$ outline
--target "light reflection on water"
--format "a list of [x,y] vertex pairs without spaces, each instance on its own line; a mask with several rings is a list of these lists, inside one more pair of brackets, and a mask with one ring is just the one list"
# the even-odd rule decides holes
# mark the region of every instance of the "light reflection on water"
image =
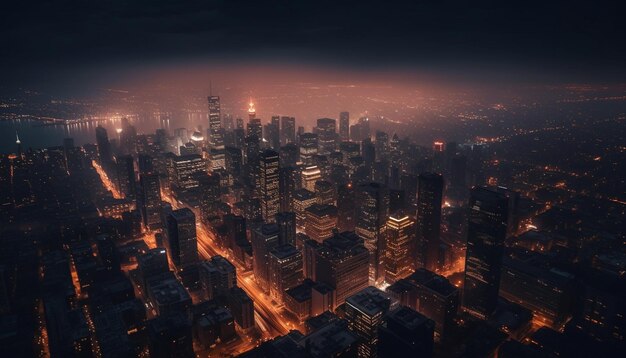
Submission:
[[[0,120],[0,153],[6,154],[16,151],[16,130],[25,151],[29,146],[34,149],[62,145],[63,138],[72,137],[76,145],[83,145],[87,143],[95,143],[95,128],[100,125],[106,128],[110,140],[119,137],[115,129],[120,128],[121,116],[117,116],[109,119],[76,123],[65,125],[41,125],[46,122],[33,119]],[[153,134],[157,128],[165,128],[171,133],[175,128],[184,127],[191,129],[201,125],[205,130],[207,126],[203,119],[204,115],[200,113],[188,113],[182,118],[168,118],[164,116],[153,115],[147,116],[131,116],[131,122],[137,129],[138,134]]]

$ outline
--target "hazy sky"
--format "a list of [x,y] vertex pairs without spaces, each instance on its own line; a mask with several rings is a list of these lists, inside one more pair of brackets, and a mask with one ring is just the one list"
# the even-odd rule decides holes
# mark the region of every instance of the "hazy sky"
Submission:
[[41,83],[67,80],[74,72],[101,75],[108,71],[197,62],[250,64],[267,63],[285,63],[380,71],[414,69],[462,76],[470,73],[479,78],[484,73],[529,73],[567,80],[622,81],[626,75],[626,27],[618,1],[500,1],[494,2],[459,1],[281,0],[106,0],[98,1],[76,0],[22,0],[3,3],[0,13],[0,73],[5,83]]

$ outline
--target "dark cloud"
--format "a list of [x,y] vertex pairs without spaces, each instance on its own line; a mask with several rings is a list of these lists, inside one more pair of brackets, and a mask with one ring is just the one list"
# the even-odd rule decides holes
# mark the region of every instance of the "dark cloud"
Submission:
[[544,66],[570,69],[583,72],[621,71],[626,60],[625,29],[619,2],[527,1],[478,3],[470,1],[410,1],[334,0],[300,1],[294,0],[109,0],[99,1],[73,0],[47,1],[24,0],[2,4],[0,19],[2,70],[6,76],[39,70],[52,71],[62,68],[131,62],[146,62],[208,57],[253,60],[257,58],[337,62],[362,66],[417,65],[440,63],[525,65],[540,68]]

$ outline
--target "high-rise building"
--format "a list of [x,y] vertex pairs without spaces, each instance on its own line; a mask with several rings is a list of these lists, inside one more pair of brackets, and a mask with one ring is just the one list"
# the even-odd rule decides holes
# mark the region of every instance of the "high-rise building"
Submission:
[[140,175],[141,197],[141,212],[144,226],[152,230],[159,228],[161,225],[161,197],[159,179],[158,173],[145,173]]
[[337,199],[338,218],[337,225],[339,232],[350,231],[354,231],[356,224],[356,214],[357,214],[355,201],[356,197],[355,189],[352,183],[342,185],[338,186]]
[[315,193],[315,183],[321,179],[321,173],[320,169],[316,166],[308,166],[302,170],[301,175],[301,187]]
[[293,211],[293,200],[294,196],[297,186],[297,182],[299,178],[297,178],[297,173],[294,167],[284,167],[280,166],[279,171],[279,191],[280,211],[284,212],[288,212]]
[[368,250],[364,247],[362,239],[352,232],[338,233],[326,240],[320,245],[313,245],[313,260],[311,269],[315,270],[314,277],[317,282],[323,283],[331,287],[335,290],[335,300],[333,305],[333,309],[344,303],[347,298],[368,286],[368,274],[369,254]]
[[295,143],[295,136],[296,132],[295,117],[290,117],[284,116],[280,118],[281,124],[280,132],[281,144],[284,145],[292,143]]
[[346,299],[345,308],[345,317],[348,322],[349,328],[361,338],[361,342],[358,346],[358,357],[377,357],[378,339],[378,329],[385,315],[391,309],[391,299],[383,292],[371,285]]
[[319,204],[335,205],[335,186],[330,181],[320,180],[315,183],[314,188],[317,198]]
[[424,267],[432,271],[436,271],[441,268],[439,256],[441,216],[441,212],[443,189],[443,178],[440,174],[430,173],[421,173],[418,178],[417,219],[417,246],[416,255],[417,267]]
[[259,176],[261,207],[261,214],[265,222],[270,223],[274,222],[275,216],[279,211],[280,207],[279,188],[279,155],[276,151],[268,149],[261,154],[260,161],[260,171]]
[[375,135],[375,144],[376,152],[379,160],[380,159],[387,158],[387,157],[389,150],[389,137],[387,133],[383,131],[377,131]]
[[459,289],[450,283],[448,279],[424,268],[420,268],[406,278],[400,280],[388,287],[386,291],[393,297],[403,304],[416,310],[435,322],[435,333],[437,338],[441,340],[453,326],[459,305]]
[[220,296],[228,295],[232,287],[237,286],[236,267],[225,258],[219,255],[211,258],[210,260],[204,261],[199,265],[199,269],[200,283],[205,297],[210,300]]
[[224,149],[224,140],[221,119],[220,96],[208,96],[208,109],[209,131],[210,134],[209,139],[209,143],[212,148],[219,149]]
[[299,150],[298,146],[293,143],[285,145],[281,147],[279,152],[280,154],[280,160],[281,166],[291,166],[296,167],[299,159]]
[[198,187],[199,183],[197,174],[206,173],[206,164],[200,155],[194,155],[182,156],[175,156],[171,157],[171,164],[173,172],[170,180],[175,188],[182,191],[186,191]]
[[270,273],[269,269],[270,253],[275,247],[279,246],[279,227],[275,224],[264,224],[253,230],[251,236],[251,243],[253,251],[253,270],[255,278],[258,284],[264,291],[268,292],[270,288]]
[[296,226],[300,231],[304,231],[306,226],[306,209],[312,205],[316,203],[316,197],[314,193],[306,189],[302,189],[294,191],[293,202],[293,210],[296,215]]
[[278,246],[270,251],[269,260],[270,286],[270,297],[282,303],[284,292],[287,290],[298,285],[303,277],[302,252],[291,245],[287,244]]
[[236,323],[242,330],[247,330],[255,326],[254,315],[254,301],[246,294],[244,290],[236,286],[231,289],[228,302],[229,304],[229,310],[231,311]]
[[111,146],[106,129],[99,125],[96,129],[96,140],[98,148],[98,153],[99,159],[101,164],[105,167],[109,166],[113,159],[113,155],[111,150]]
[[281,245],[287,244],[295,246],[296,244],[296,214],[293,212],[278,212],[275,217],[275,221],[279,228],[279,240]]
[[490,316],[496,308],[498,298],[504,249],[504,243],[507,231],[509,199],[504,194],[481,187],[476,187],[471,192],[469,206],[470,210],[467,231],[467,244],[463,301],[463,308],[471,314],[484,319]]
[[279,150],[280,146],[280,125],[279,116],[272,116],[271,121],[266,127],[267,131],[265,138],[269,143],[270,148],[275,150]]
[[299,136],[300,144],[300,160],[303,164],[308,166],[313,165],[314,162],[313,157],[318,154],[318,135],[313,133],[304,133]]
[[167,238],[166,247],[169,255],[173,263],[180,269],[184,268],[198,261],[198,255],[195,214],[188,208],[184,208],[172,211],[167,218]]
[[336,128],[336,120],[329,118],[321,118],[317,120],[317,132],[319,140],[318,144],[319,146],[319,154],[326,155],[330,154],[336,150],[336,142],[337,137]]
[[357,206],[357,220],[355,230],[356,234],[364,239],[365,246],[370,253],[369,277],[371,285],[381,284],[384,279],[385,237],[386,224],[388,216],[388,206],[389,200],[387,188],[381,184],[372,182],[359,184],[356,190]]
[[321,243],[326,239],[332,236],[333,232],[337,225],[337,209],[334,205],[320,204],[313,204],[306,209],[306,220],[305,231],[306,235],[317,242]]
[[340,123],[339,124],[339,132],[341,141],[348,141],[349,139],[349,112],[340,112],[339,119]]
[[379,328],[378,333],[378,355],[382,357],[389,357],[393,356],[404,357],[422,357],[427,358],[432,356],[434,344],[434,322],[418,312],[408,307],[399,307],[387,313]]
[[131,155],[116,156],[116,170],[117,178],[116,185],[119,192],[123,194],[127,198],[135,198],[136,188],[135,174],[134,167],[134,161]]
[[391,215],[387,221],[386,236],[385,282],[390,283],[394,283],[399,279],[409,275],[414,267],[413,257],[414,237],[414,222],[403,212],[398,212]]

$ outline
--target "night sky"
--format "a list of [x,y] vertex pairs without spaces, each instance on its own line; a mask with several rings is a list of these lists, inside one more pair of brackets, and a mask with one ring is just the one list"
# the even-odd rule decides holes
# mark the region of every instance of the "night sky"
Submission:
[[526,1],[482,3],[467,1],[335,1],[181,0],[30,1],[24,0],[3,4],[0,10],[1,70],[5,83],[56,80],[79,69],[96,73],[107,68],[191,61],[237,62],[243,64],[264,62],[277,63],[288,62],[363,69],[418,68],[457,72],[485,70],[529,72],[575,80],[622,81],[626,76],[626,25],[618,2]]

